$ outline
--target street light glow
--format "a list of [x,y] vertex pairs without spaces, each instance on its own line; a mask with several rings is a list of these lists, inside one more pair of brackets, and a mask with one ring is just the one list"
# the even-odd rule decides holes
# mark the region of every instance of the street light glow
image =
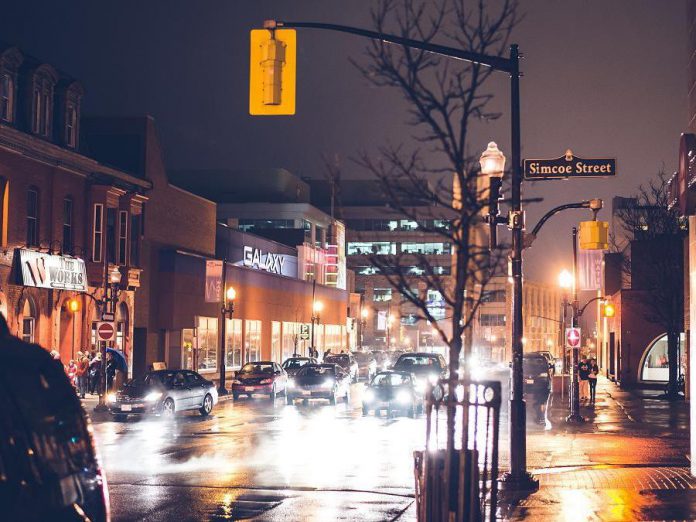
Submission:
[[234,301],[236,297],[236,292],[235,288],[231,286],[227,288],[226,293],[226,297],[228,301]]
[[322,302],[320,301],[315,301],[313,304],[313,309],[314,313],[320,313],[323,309],[324,306]]
[[572,288],[573,284],[573,275],[567,270],[565,269],[561,271],[558,277],[558,282],[559,286],[563,289],[568,289]]
[[363,319],[367,319],[369,313],[367,308],[362,308],[361,312],[361,316]]
[[491,177],[502,178],[504,174],[504,170],[506,159],[503,153],[499,149],[495,142],[491,141],[488,145],[486,150],[481,154],[480,161],[481,170],[482,174]]

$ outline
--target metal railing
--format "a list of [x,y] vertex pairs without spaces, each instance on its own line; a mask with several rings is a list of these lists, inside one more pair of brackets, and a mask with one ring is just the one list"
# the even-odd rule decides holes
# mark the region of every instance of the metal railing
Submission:
[[452,383],[447,381],[428,387],[425,397],[426,425],[426,450],[414,452],[417,512],[419,521],[436,522],[443,521],[494,521],[496,515],[498,480],[498,452],[501,392],[500,381],[486,381],[457,380]]

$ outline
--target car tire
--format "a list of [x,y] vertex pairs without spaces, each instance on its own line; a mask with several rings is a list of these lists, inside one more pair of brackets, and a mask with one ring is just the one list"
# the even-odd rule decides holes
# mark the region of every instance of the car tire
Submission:
[[113,420],[116,422],[125,422],[127,419],[127,415],[121,414],[114,414],[113,416]]
[[276,390],[274,385],[269,395],[269,400],[270,402],[274,402],[277,396]]
[[199,411],[202,416],[207,416],[211,413],[213,406],[213,400],[211,395],[210,394],[206,394],[203,400],[203,404]]
[[176,408],[174,400],[170,398],[167,398],[164,402],[162,408],[162,414],[165,416],[173,416],[176,410]]

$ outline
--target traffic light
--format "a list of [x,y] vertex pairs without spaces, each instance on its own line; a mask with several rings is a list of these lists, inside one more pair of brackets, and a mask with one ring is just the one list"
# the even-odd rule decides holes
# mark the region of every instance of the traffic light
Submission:
[[602,306],[602,316],[608,318],[613,318],[615,315],[615,306],[610,302],[605,302]]
[[608,223],[601,221],[586,221],[579,224],[579,248],[586,250],[606,250],[608,247]]
[[250,68],[249,111],[251,115],[295,115],[296,69],[296,32],[292,29],[257,29],[250,32]]

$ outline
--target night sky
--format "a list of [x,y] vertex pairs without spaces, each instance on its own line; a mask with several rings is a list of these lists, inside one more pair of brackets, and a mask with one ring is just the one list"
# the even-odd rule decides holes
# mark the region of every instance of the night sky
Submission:
[[[362,175],[351,161],[362,150],[374,151],[376,144],[407,141],[413,130],[404,124],[406,108],[396,91],[370,87],[348,60],[361,57],[366,41],[350,35],[304,30],[298,34],[298,90],[296,117],[256,118],[248,117],[248,31],[268,18],[302,21],[323,21],[368,27],[371,1],[149,0],[96,1],[92,0],[0,0],[0,38],[80,79],[86,87],[85,113],[103,115],[137,115],[147,113],[155,117],[169,166],[173,168],[251,168],[284,167],[301,176],[322,177],[322,154],[340,156],[345,177]],[[523,156],[532,158],[559,157],[568,147],[581,157],[617,157],[619,176],[612,180],[548,181],[525,186],[525,196],[546,198],[543,203],[529,207],[528,224],[530,229],[546,208],[583,198],[628,195],[662,168],[670,172],[676,168],[679,134],[686,130],[687,60],[685,6],[683,1],[593,0],[522,0],[526,17],[513,36],[524,55],[522,89]],[[526,276],[553,281],[561,265],[570,266],[570,226],[586,214],[576,211],[551,221],[526,257]],[[498,122],[477,127],[470,144],[479,151],[493,138],[509,158],[508,79],[502,74],[491,87],[500,95],[494,105],[506,114]]]

